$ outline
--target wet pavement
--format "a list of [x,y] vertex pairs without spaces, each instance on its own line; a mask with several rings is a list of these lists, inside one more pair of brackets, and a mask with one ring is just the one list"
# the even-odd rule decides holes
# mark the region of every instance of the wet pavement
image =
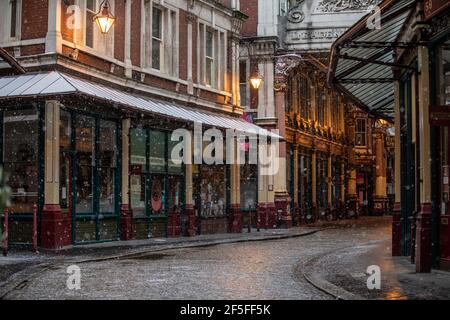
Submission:
[[[193,248],[171,249],[146,254],[142,253],[118,259],[94,262],[77,263],[81,270],[81,289],[73,291],[67,288],[67,268],[72,262],[59,261],[49,268],[43,269],[19,287],[9,292],[4,298],[9,299],[192,299],[196,300],[211,299],[334,299],[334,297],[316,288],[302,276],[303,265],[314,257],[342,252],[347,249],[390,240],[390,217],[385,218],[364,218],[357,221],[344,222],[334,225],[335,229],[328,229],[309,236],[261,242],[245,242]],[[341,259],[339,255],[321,264],[316,271],[328,274],[328,264],[333,268],[335,261]],[[367,277],[361,277],[355,281],[365,286]],[[346,274],[336,269],[337,274]]]
[[[314,272],[330,283],[362,298],[367,299],[410,300],[450,300],[450,273],[444,271],[434,270],[429,274],[416,274],[414,265],[410,261],[409,257],[391,257],[391,240],[371,243],[361,244],[352,248],[343,249],[321,257],[313,264]],[[367,285],[367,267],[373,265],[379,266],[381,273],[381,290],[368,290]]]

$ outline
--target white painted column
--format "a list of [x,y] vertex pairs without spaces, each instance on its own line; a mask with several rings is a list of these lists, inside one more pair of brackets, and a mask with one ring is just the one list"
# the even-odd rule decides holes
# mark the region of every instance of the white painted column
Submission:
[[130,185],[129,180],[129,174],[130,156],[129,152],[130,142],[130,135],[131,121],[128,117],[128,119],[122,119],[122,138],[121,136],[122,142],[122,179],[121,177],[122,184],[121,188],[122,196],[122,205],[129,206],[130,203],[129,192]]
[[58,101],[51,100],[46,102],[45,107],[45,205],[59,205],[59,184],[60,168],[59,164],[60,160],[60,105]]
[[46,37],[45,48],[45,53],[62,53],[62,45],[61,22],[61,0],[48,0],[48,29]]
[[128,78],[132,78],[132,70],[131,49],[131,10],[132,0],[125,0],[125,37],[124,41],[125,51],[125,76]]
[[194,94],[193,77],[193,26],[194,16],[190,13],[188,13],[187,18],[188,37],[187,42],[188,49],[187,50],[187,74],[188,90],[188,94],[192,95]]

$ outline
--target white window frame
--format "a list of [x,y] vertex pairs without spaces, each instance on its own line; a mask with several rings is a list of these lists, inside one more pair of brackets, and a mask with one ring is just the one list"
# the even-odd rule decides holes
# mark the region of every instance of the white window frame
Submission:
[[[368,142],[367,127],[367,119],[362,118],[358,118],[356,119],[355,138],[355,143],[356,147],[360,147],[362,148],[367,147]],[[364,124],[364,131],[359,131],[359,123],[361,120]],[[358,143],[358,140],[359,136],[365,137],[364,138],[364,143]]]
[[[88,20],[88,13],[89,11],[92,15],[93,18],[97,13],[99,4],[97,0],[92,0],[94,5],[94,9],[92,10],[88,9],[88,8],[87,4],[88,0],[85,0],[84,13],[84,27],[85,25],[84,32],[84,45],[89,48],[94,49],[96,40],[95,33],[95,27],[94,22],[90,23],[91,21]],[[88,45],[87,42],[87,33],[88,25],[91,25],[92,29],[92,46]]]
[[0,24],[0,28],[3,30],[0,33],[0,43],[8,43],[18,41],[21,39],[22,5],[22,0],[16,0],[16,15],[15,36],[11,37],[12,11],[11,13],[12,7],[12,0],[3,0],[0,6],[0,12],[5,12],[6,16]]
[[[76,0],[75,4],[79,6],[81,15],[81,24],[79,29],[74,28],[73,32],[74,43],[76,47],[91,54],[105,58],[114,58],[115,41],[114,30],[115,26],[113,25],[107,35],[102,35],[95,22],[92,21],[93,35],[93,43],[92,47],[87,45],[86,40],[87,23],[91,23],[87,17],[87,0]],[[94,15],[98,13],[102,0],[93,0],[95,4],[94,11],[90,10]],[[111,11],[114,12],[115,6],[115,0],[109,0],[111,7]]]
[[[179,9],[161,1],[150,0],[142,1],[141,36],[141,61],[142,69],[146,72],[153,74],[171,76],[177,78],[179,77]],[[161,11],[161,38],[154,37],[153,32],[153,11],[155,8]],[[153,41],[160,41],[160,64],[159,69],[153,67]]]
[[[151,9],[151,20],[152,18],[151,25],[151,42],[150,61],[150,67],[154,70],[162,71],[165,65],[164,61],[165,53],[164,46],[165,38],[164,40],[165,30],[165,25],[164,21],[165,17],[165,13],[163,9],[154,5],[153,5]],[[155,36],[153,26],[153,22],[155,11],[159,11],[160,16],[159,19],[159,23],[160,33],[159,37]],[[154,61],[153,51],[155,42],[158,42],[159,46],[159,66],[155,68]]]
[[[199,83],[202,86],[208,89],[213,89],[222,92],[226,90],[227,82],[226,74],[227,66],[227,31],[217,27],[213,28],[208,24],[204,22],[199,22],[197,27],[198,35],[197,40],[198,46],[198,50],[197,54],[199,63],[199,67],[197,68]],[[207,32],[211,32],[213,36],[212,50],[211,56],[207,56],[206,43]],[[206,66],[208,61],[212,62],[211,75],[211,83],[207,82]]]
[[[245,58],[246,59],[240,59],[239,62],[239,87],[241,99],[241,106],[246,108],[250,108],[251,104],[251,101],[249,84],[250,64],[249,59]],[[245,82],[241,82],[241,65],[242,63],[245,67],[245,79],[242,80]],[[245,86],[245,97],[246,102],[245,104],[243,103],[241,86]]]
[[[204,64],[205,62],[204,76],[203,80],[205,85],[209,87],[215,87],[216,85],[215,76],[214,78],[215,70],[215,66],[216,58],[215,60],[216,50],[216,31],[211,29],[212,28],[205,28],[204,43]],[[212,43],[211,44],[211,55],[208,55],[207,44],[207,35],[210,34]],[[207,68],[209,62],[210,64],[210,74],[208,75]],[[210,79],[208,84],[208,76],[209,76]]]

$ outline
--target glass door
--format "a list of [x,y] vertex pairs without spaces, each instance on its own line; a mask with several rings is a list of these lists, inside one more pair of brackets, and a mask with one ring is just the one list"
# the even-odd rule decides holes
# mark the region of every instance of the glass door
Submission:
[[92,116],[81,114],[74,114],[74,124],[72,132],[74,136],[73,151],[72,197],[73,207],[73,243],[85,243],[116,240],[120,236],[118,227],[120,215],[118,205],[119,180],[117,163],[118,153],[118,126],[117,122],[101,119],[97,116]]

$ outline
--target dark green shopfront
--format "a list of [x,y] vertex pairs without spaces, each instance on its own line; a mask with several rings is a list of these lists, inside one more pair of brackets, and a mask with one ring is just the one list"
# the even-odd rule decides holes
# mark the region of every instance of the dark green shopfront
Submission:
[[[28,244],[32,242],[33,225],[32,220],[33,208],[37,209],[39,247],[56,249],[71,245],[123,240],[144,239],[223,232],[242,232],[241,209],[232,204],[230,166],[191,165],[188,169],[186,165],[172,162],[169,157],[177,142],[171,142],[171,132],[180,127],[188,127],[186,123],[129,109],[106,100],[77,93],[65,94],[59,94],[0,98],[0,139],[1,163],[8,177],[8,183],[12,190],[11,202],[9,208],[9,240],[11,244]],[[248,196],[241,200],[247,210],[257,209],[257,182],[254,178],[257,167],[252,170],[242,170],[241,180]],[[5,78],[0,78],[0,92],[5,89]]]

